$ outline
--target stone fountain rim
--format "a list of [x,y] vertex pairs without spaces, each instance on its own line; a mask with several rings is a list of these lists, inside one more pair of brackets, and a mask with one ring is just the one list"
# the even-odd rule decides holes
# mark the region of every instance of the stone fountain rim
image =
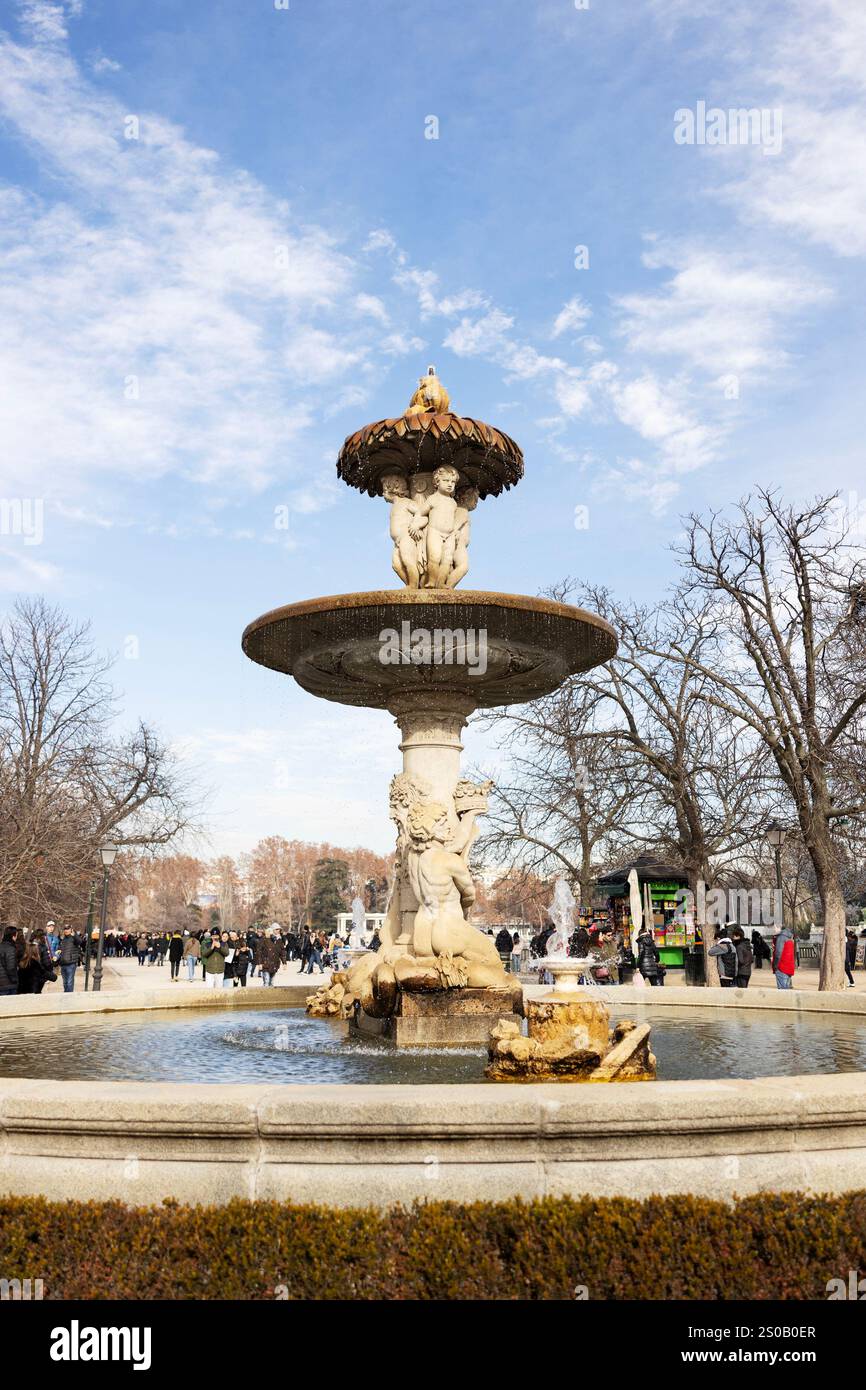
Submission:
[[412,608],[449,604],[458,609],[483,604],[494,608],[544,614],[566,621],[587,624],[610,638],[613,645],[609,658],[616,654],[617,638],[614,628],[598,615],[579,607],[540,597],[480,590],[434,589],[410,589],[396,588],[317,597],[277,607],[251,621],[243,631],[242,647],[246,655],[249,638],[263,628],[288,619],[317,614],[385,606]]

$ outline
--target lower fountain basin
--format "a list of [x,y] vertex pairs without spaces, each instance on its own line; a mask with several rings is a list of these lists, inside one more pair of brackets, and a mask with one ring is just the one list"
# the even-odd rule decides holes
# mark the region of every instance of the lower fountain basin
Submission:
[[[614,656],[617,644],[613,629],[600,617],[576,607],[541,598],[474,591],[396,589],[318,598],[276,609],[251,622],[242,636],[243,651],[254,662],[293,676],[304,689],[317,696],[350,705],[385,709],[403,692],[464,694],[478,709],[526,701],[553,692],[570,675],[588,670]],[[395,634],[401,654],[394,660],[396,638],[382,634]]]
[[[427,1085],[483,1082],[487,1046],[395,1048],[348,1037],[348,1024],[306,1017],[301,1007],[259,1008],[180,1009],[156,1013],[92,1014],[19,1018],[1,1028],[0,1076],[50,1080],[176,1082],[185,1083]],[[610,1006],[612,1022],[625,1017],[652,1024],[652,1048],[658,1060],[658,1081],[742,1079],[860,1072],[866,1069],[866,1038],[862,1016],[735,1008],[655,1008],[632,1003],[617,1005],[598,992]],[[593,1091],[633,1091],[634,1087],[588,1087]],[[568,1091],[588,1089],[572,1085]]]

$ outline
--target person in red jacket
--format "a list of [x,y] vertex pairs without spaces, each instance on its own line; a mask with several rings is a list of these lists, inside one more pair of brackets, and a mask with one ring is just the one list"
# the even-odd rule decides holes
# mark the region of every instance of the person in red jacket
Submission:
[[774,939],[772,959],[772,966],[779,989],[792,989],[792,980],[796,966],[796,961],[793,934],[790,928],[783,926]]

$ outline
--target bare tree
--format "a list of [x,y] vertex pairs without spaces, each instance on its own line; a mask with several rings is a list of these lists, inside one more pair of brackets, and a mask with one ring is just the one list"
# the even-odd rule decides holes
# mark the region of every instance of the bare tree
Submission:
[[539,877],[564,876],[573,888],[579,887],[582,902],[589,903],[600,866],[605,866],[639,836],[645,811],[644,790],[629,753],[608,729],[598,730],[598,700],[581,683],[572,683],[555,694],[524,708],[492,711],[486,718],[487,726],[497,733],[500,749],[509,755],[509,777],[498,779],[475,851],[486,863],[501,863]]
[[111,662],[94,653],[87,626],[73,624],[62,612],[39,598],[21,601],[0,628],[0,905],[13,921],[27,923],[84,894],[93,875],[97,846],[109,836],[130,847],[165,845],[191,823],[191,793],[172,754],[153,730],[141,722],[131,734],[116,734],[117,703],[107,680]]
[[836,833],[841,823],[866,814],[863,744],[866,733],[866,590],[860,553],[840,536],[834,497],[821,497],[802,510],[783,504],[776,493],[762,489],[739,505],[734,516],[689,517],[681,600],[715,622],[715,659],[675,642],[666,650],[707,682],[700,698],[759,739],[787,792],[813,866],[824,917],[820,989],[837,989],[844,984],[845,903]]

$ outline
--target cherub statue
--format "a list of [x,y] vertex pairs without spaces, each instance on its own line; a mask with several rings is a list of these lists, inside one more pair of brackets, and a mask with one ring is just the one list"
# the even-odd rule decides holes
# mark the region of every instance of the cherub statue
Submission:
[[411,498],[409,484],[403,475],[394,473],[385,476],[382,481],[382,495],[390,504],[390,536],[394,543],[392,567],[402,582],[410,588],[416,589],[420,587],[421,571],[421,541],[429,520],[424,513],[424,498]]
[[[433,476],[428,472],[420,472],[412,475],[409,481],[411,501],[419,508],[419,515],[423,514],[426,520],[426,503],[433,489]],[[426,547],[426,530],[420,537],[417,547],[417,559],[420,576],[421,587],[426,587],[427,562]]]
[[456,541],[457,504],[454,495],[459,476],[458,470],[449,465],[442,465],[433,472],[434,491],[424,504],[424,513],[427,518],[426,547],[426,574],[423,587],[432,588],[443,588],[448,586],[448,577],[453,567]]
[[465,487],[456,493],[455,535],[454,564],[446,582],[449,587],[455,587],[469,570],[468,546],[470,537],[470,513],[477,505],[479,498],[477,488]]

